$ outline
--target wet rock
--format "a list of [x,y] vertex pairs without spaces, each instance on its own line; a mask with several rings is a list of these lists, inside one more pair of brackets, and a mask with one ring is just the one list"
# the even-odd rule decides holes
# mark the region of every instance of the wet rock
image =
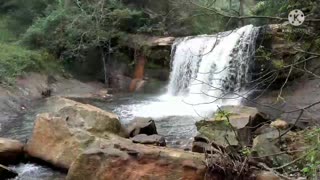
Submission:
[[208,150],[210,149],[210,141],[207,137],[200,135],[198,135],[194,137],[194,140],[192,144],[192,152],[203,153],[204,153]]
[[166,141],[164,137],[159,135],[151,135],[149,136],[144,134],[140,134],[136,136],[132,138],[131,137],[132,142],[137,143],[151,145],[162,146],[166,146]]
[[199,135],[198,135],[194,137],[194,142],[203,142],[208,144],[209,142],[210,144],[210,140],[207,138],[203,136]]
[[[117,179],[121,180],[128,179],[161,179],[165,180],[178,179],[201,180],[204,179],[205,170],[206,168],[202,161],[204,155],[165,148],[159,148],[137,144],[132,145],[130,141],[128,145],[128,140],[120,141],[117,149],[111,148],[100,149],[94,148],[88,150],[79,156],[72,165],[67,176],[67,180],[90,179]],[[127,152],[138,152],[138,155],[132,156]]]
[[43,91],[42,90],[41,94],[43,98],[46,98],[51,96],[52,90],[51,89],[47,89]]
[[157,129],[154,120],[153,120],[150,118],[135,118],[131,123],[128,128],[128,132],[130,137],[133,137],[140,134],[144,134],[149,135],[158,134],[157,131]]
[[203,153],[204,153],[210,149],[210,145],[208,143],[204,142],[199,142],[199,141],[197,142],[193,142],[192,147],[192,152]]
[[15,172],[11,170],[7,167],[4,166],[0,164],[0,175],[1,179],[11,179],[16,177],[17,176],[19,175]]
[[19,163],[22,159],[24,155],[23,149],[24,145],[20,142],[16,140],[13,140],[4,138],[0,138],[0,163],[3,164],[7,165],[10,164],[15,164]]

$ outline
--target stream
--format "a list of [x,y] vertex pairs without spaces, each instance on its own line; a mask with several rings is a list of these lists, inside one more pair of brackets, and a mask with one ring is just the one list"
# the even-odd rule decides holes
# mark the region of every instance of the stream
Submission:
[[[206,35],[191,37],[187,37],[176,40],[172,49],[172,69],[169,83],[163,88],[157,88],[158,92],[152,93],[117,94],[113,96],[112,100],[107,102],[101,101],[94,101],[86,102],[102,109],[113,112],[119,116],[120,120],[125,126],[136,117],[149,117],[155,120],[158,132],[166,138],[167,146],[173,148],[181,148],[186,150],[190,150],[193,137],[197,134],[195,122],[201,119],[207,118],[211,118],[213,113],[219,106],[228,105],[239,105],[241,98],[245,96],[245,89],[244,85],[250,80],[249,65],[255,50],[255,42],[258,32],[258,28],[248,25],[233,31],[219,33],[215,35]],[[41,100],[34,108],[29,109],[28,113],[15,117],[8,123],[3,123],[0,132],[0,136],[16,139],[25,142],[31,135],[36,114],[46,112],[50,112]],[[18,179],[64,179],[65,175],[43,166],[31,164],[27,163],[11,167],[19,173]]]
[[[197,134],[195,122],[202,117],[196,117],[194,110],[191,106],[184,103],[182,99],[179,101],[178,99],[171,97],[171,99],[165,95],[159,96],[159,94],[142,94],[120,94],[114,95],[112,102],[94,101],[86,102],[105,110],[113,112],[118,115],[121,121],[125,126],[136,117],[150,117],[155,120],[158,132],[166,138],[167,146],[174,148],[190,149],[193,137]],[[41,100],[33,108],[28,110],[27,113],[21,115],[13,118],[10,122],[3,123],[0,132],[0,136],[2,137],[20,140],[22,142],[26,142],[31,137],[35,118],[38,113],[48,112],[48,107],[45,106],[45,101]],[[18,172],[19,176],[16,180],[51,179],[64,179],[66,175],[48,167],[31,163],[19,164],[21,165],[11,166],[10,168]]]

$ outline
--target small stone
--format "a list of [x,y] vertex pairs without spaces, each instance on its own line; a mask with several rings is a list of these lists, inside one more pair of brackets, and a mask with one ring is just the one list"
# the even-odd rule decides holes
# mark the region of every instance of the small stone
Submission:
[[280,178],[273,173],[272,172],[264,171],[259,173],[258,173],[256,177],[256,180],[280,180]]
[[150,118],[135,118],[131,123],[128,128],[129,136],[132,137],[133,137],[140,134],[144,134],[149,135],[158,134],[157,131],[156,124],[155,126],[155,121]]
[[289,126],[287,122],[279,119],[277,119],[277,120],[271,123],[270,126],[276,128],[276,129],[280,129],[283,130],[288,128],[288,126]]

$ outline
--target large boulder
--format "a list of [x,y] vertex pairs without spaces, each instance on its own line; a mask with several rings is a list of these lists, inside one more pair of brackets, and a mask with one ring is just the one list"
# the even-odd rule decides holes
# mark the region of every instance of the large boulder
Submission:
[[25,149],[28,155],[34,158],[40,159],[56,166],[56,167],[68,169],[76,157],[81,153],[88,147],[96,142],[96,138],[88,132],[77,128],[71,127],[66,118],[56,117],[46,113],[38,115],[35,124],[34,130],[31,138],[28,142]]
[[0,138],[0,164],[4,164],[6,165],[11,164],[15,164],[20,162],[24,155],[24,150],[23,152],[24,145],[20,142],[16,140],[13,140],[4,138]]
[[[246,127],[247,126],[255,127],[256,126],[266,121],[268,117],[267,116],[267,115],[258,111],[257,108],[245,106],[221,106],[220,111],[227,113],[230,121],[230,124],[237,129],[241,129]],[[219,112],[215,114],[214,120],[226,120],[226,117],[221,117],[220,113]]]
[[207,137],[210,141],[210,142],[214,142],[222,146],[226,147],[230,145],[232,146],[236,146],[239,145],[236,134],[235,133],[231,127],[224,121],[200,121],[196,123],[197,128],[201,136]]
[[[215,143],[225,147],[228,146],[236,146],[240,143],[243,145],[249,145],[251,141],[251,137],[252,131],[259,127],[259,125],[266,121],[265,115],[261,113],[255,108],[244,106],[222,106],[219,112],[216,113],[214,118],[209,120],[203,120],[196,123],[197,129],[201,136],[208,138],[210,142],[215,142]],[[226,114],[228,117],[227,119]]]
[[130,137],[133,137],[140,134],[144,134],[149,135],[158,134],[157,131],[156,124],[155,126],[155,121],[150,118],[141,118],[137,117],[139,118],[135,118],[130,124],[128,128],[128,132]]
[[112,133],[106,134],[102,137],[98,137],[96,133],[91,133],[81,126],[77,126],[65,118],[46,113],[38,115],[35,125],[32,137],[28,142],[26,146],[27,153],[32,157],[43,160],[57,167],[68,169],[68,179],[95,179],[99,180],[110,179],[148,179],[152,178],[165,179],[171,179],[176,176],[179,179],[203,179],[206,169],[204,163],[204,155],[161,147],[149,146],[133,143],[131,139],[126,139]]
[[104,137],[106,133],[112,133],[117,134],[121,136],[127,136],[126,130],[121,124],[118,117],[115,114],[107,112],[101,109],[91,105],[87,104],[80,103],[66,98],[58,97],[52,97],[47,99],[46,104],[45,111],[56,114],[58,116],[63,118],[68,121],[69,127],[79,128],[87,131],[99,137]]
[[91,105],[78,103],[72,106],[67,106],[58,111],[57,115],[65,119],[70,127],[79,128],[83,130],[87,131],[99,137],[107,137],[107,133],[113,133],[125,137],[127,133],[125,129],[120,122],[119,118],[115,114],[107,112],[96,107]]
[[148,145],[165,146],[166,146],[166,141],[164,137],[159,135],[153,134],[155,135],[150,135],[150,136],[143,134],[141,134],[136,136],[132,138],[131,138],[133,143],[145,144]]
[[179,150],[158,147],[141,145],[142,144],[133,144],[129,139],[120,139],[116,137],[111,137],[103,148],[95,148],[89,149],[78,157],[72,165],[68,173],[67,180],[90,179],[100,180],[111,179],[123,180],[148,179],[161,179],[165,180],[178,179],[199,180],[204,179],[206,168],[205,164],[203,162],[204,156],[196,153],[186,152]]
[[[279,136],[279,131],[273,128],[269,129],[269,132],[259,135],[255,138],[254,137],[252,148],[252,156],[262,161],[267,163],[270,166],[275,166],[277,167],[283,165],[292,161],[292,157],[290,155],[283,153],[282,154],[281,146],[280,148],[278,144],[286,144],[283,142],[278,142],[280,141]],[[283,140],[289,137],[286,135],[282,138]],[[261,157],[263,158],[258,158]]]

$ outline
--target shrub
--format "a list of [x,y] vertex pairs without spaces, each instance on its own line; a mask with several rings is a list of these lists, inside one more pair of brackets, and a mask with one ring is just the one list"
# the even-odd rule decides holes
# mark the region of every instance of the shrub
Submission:
[[43,72],[50,73],[54,71],[59,71],[60,67],[54,57],[47,53],[42,51],[36,51],[28,50],[20,46],[16,45],[0,43],[0,83],[5,84],[13,84],[16,77],[23,74],[23,73],[31,71],[36,72]]

